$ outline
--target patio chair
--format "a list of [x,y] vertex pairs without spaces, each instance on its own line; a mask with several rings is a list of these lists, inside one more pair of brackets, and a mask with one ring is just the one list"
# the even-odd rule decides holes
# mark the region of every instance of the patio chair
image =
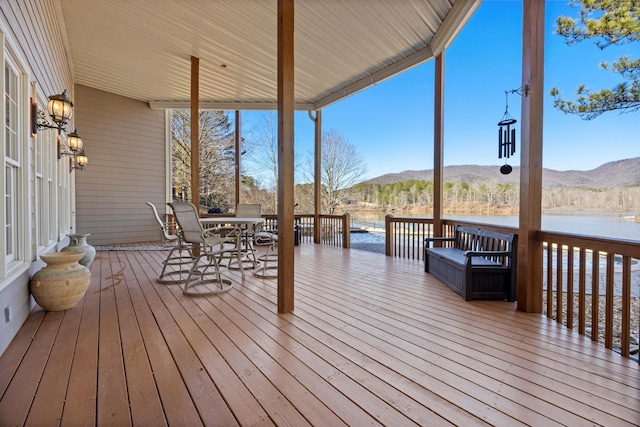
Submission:
[[[255,268],[258,266],[259,262],[256,257],[253,245],[255,231],[255,227],[250,229],[246,228],[242,229],[243,262],[250,263],[250,264],[244,268]],[[236,212],[235,216],[238,218],[261,218],[261,204],[238,204],[236,207]]]
[[[201,223],[195,206],[190,203],[168,203],[174,213],[175,218],[181,230],[183,240],[192,245],[195,256],[186,281],[184,282],[183,293],[189,295],[210,295],[224,292],[232,288],[232,281],[221,276],[229,268],[222,265],[221,260],[234,255],[238,256],[240,237],[240,229],[236,227],[215,227],[204,229]],[[242,272],[242,278],[244,281],[244,271],[240,263],[240,268]]]
[[266,247],[265,253],[257,258],[262,264],[253,271],[256,277],[268,279],[277,278],[278,260],[277,246],[278,242],[278,235],[272,231],[257,231],[254,236],[254,245],[259,246]]
[[243,218],[257,218],[261,217],[261,204],[238,204],[236,208],[236,217]]
[[154,204],[150,202],[145,203],[150,207],[159,226],[159,228],[162,243],[173,245],[166,257],[162,262],[163,267],[156,281],[160,283],[169,284],[178,284],[184,282],[188,275],[189,269],[194,258],[191,251],[191,246],[182,241],[180,230],[178,228],[175,234],[170,234],[170,226],[161,219]]

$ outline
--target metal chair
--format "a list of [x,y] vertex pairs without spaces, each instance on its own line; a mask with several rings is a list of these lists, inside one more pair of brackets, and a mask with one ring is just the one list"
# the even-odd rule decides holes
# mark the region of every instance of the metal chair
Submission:
[[[242,237],[243,263],[251,263],[244,268],[255,268],[260,264],[256,257],[253,245],[254,236],[256,231],[254,227],[250,228],[242,228]],[[261,218],[261,204],[238,204],[236,207],[236,212],[235,217],[240,218]]]
[[[232,288],[232,281],[221,276],[229,267],[222,265],[221,260],[233,255],[239,256],[240,232],[239,227],[215,227],[204,229],[201,223],[195,206],[190,203],[167,203],[172,209],[176,220],[181,230],[183,240],[192,245],[195,256],[186,281],[184,282],[183,293],[189,295],[210,295],[224,292]],[[244,271],[240,262],[240,268],[244,281]]]
[[262,263],[253,271],[256,277],[268,279],[277,278],[278,260],[277,246],[278,242],[278,235],[269,231],[257,231],[254,236],[254,245],[266,247],[266,253],[257,257],[257,259]]
[[239,218],[257,218],[261,217],[261,204],[238,204],[236,208],[236,212],[235,216]]
[[176,230],[176,234],[171,234],[169,225],[161,219],[154,204],[150,202],[145,202],[151,209],[156,220],[160,228],[161,241],[172,245],[171,249],[164,260],[162,261],[163,267],[156,281],[160,283],[169,284],[178,284],[184,282],[187,278],[190,266],[194,258],[191,252],[191,246],[184,243],[181,237],[180,230]]

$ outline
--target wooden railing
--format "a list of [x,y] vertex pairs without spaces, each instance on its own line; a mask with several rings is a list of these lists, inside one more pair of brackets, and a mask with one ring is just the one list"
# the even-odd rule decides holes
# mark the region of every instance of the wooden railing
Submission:
[[[350,218],[348,213],[341,215],[320,215],[320,243],[332,246],[338,246],[346,248],[350,248],[350,226],[349,228]],[[295,214],[295,225],[297,229],[298,244],[314,243],[314,235],[315,219],[313,214]],[[265,228],[270,229],[277,229],[277,215],[262,215],[265,219]]]
[[[421,260],[424,260],[424,240],[428,237],[433,237],[433,219],[429,218],[401,217],[395,217],[390,214],[385,217],[385,252],[387,256],[391,256]],[[471,222],[452,220],[443,220],[443,237],[453,237],[456,224],[472,227],[479,227],[507,234],[517,232],[514,227],[501,226]]]
[[425,218],[399,218],[390,214],[385,217],[385,252],[387,256],[392,256],[420,260],[424,260],[424,244],[425,238],[433,236],[433,220]]
[[[630,348],[637,352],[638,342],[632,342],[631,336],[640,337],[640,323],[638,319],[640,308],[640,246],[638,242],[544,231],[540,231],[535,235],[542,245],[543,285],[543,314],[572,329],[577,329],[578,333],[590,336],[592,340],[600,342],[608,348],[618,351],[625,357],[632,357]],[[386,245],[386,255],[424,260],[424,238],[433,234],[433,220],[421,218],[401,218],[388,215],[385,222]],[[454,220],[443,220],[442,236],[447,237],[453,236],[456,225],[479,227],[505,233],[517,233],[517,229],[512,227]]]
[[[640,281],[640,246],[638,242],[542,231],[537,233],[537,237],[543,244],[544,288],[544,311],[546,315],[571,329],[576,329],[580,334],[590,336],[593,341],[598,341],[604,344],[606,348],[618,350],[625,357],[630,357],[631,335],[640,336],[640,326],[638,321]],[[635,292],[632,298],[632,285]],[[638,343],[633,343],[636,349]]]

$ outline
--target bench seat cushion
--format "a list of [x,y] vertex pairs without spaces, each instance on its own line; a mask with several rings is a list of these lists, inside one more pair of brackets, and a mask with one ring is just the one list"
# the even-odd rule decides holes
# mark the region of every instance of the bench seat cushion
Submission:
[[[466,263],[466,259],[465,252],[459,249],[455,248],[428,248],[427,252],[430,256],[434,256],[446,258],[456,263],[463,265]],[[474,256],[472,259],[472,266],[501,266],[501,264],[497,262],[481,257]]]

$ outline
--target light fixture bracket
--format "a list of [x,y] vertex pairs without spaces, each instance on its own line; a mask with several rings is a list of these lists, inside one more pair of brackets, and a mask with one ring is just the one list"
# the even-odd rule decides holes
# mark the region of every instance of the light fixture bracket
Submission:
[[59,124],[54,122],[53,124],[51,123],[43,110],[38,109],[36,117],[36,129],[53,129],[58,130],[58,133],[61,133],[64,129],[65,131],[66,121]]

